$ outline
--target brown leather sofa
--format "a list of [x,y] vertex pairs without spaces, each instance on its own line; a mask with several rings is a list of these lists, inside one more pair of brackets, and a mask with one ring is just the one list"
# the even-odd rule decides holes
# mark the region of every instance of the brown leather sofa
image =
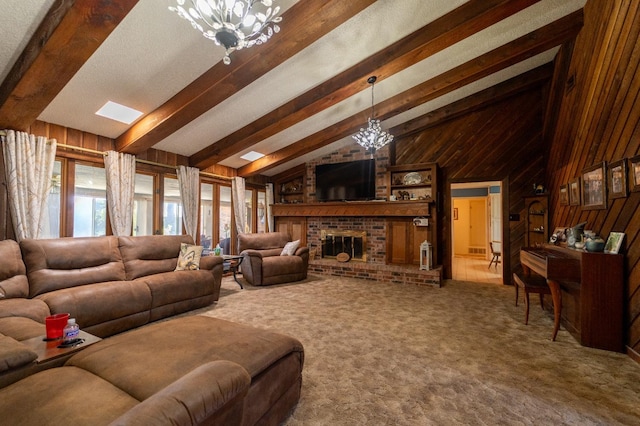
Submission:
[[186,234],[177,236],[97,237],[23,240],[20,244],[28,278],[29,298],[44,301],[52,314],[69,312],[83,330],[103,338],[156,320],[212,304],[219,296],[223,267],[222,258],[211,256],[201,257],[200,270],[175,271],[181,243],[193,244],[192,238]]
[[306,279],[307,275],[309,256],[309,247],[298,247],[294,254],[290,256],[281,256],[282,251],[286,244],[291,241],[289,234],[284,232],[272,232],[270,233],[247,233],[238,235],[238,252],[244,257],[240,267],[244,278],[249,284],[258,286],[263,285],[269,285],[290,282]]
[[[302,345],[294,338],[226,321],[200,316],[194,316],[159,322],[107,338],[70,357],[60,357],[51,362],[35,363],[37,354],[21,342],[31,338],[45,337],[43,318],[50,313],[48,306],[39,296],[31,299],[25,297],[28,287],[27,271],[15,241],[0,241],[0,318],[0,418],[3,424],[39,425],[108,424],[121,425],[182,424],[279,424],[289,415],[299,399],[304,355]],[[128,267],[147,271],[156,270],[145,262],[162,256],[149,254],[144,247],[134,255],[135,243],[122,241],[123,263],[132,262]],[[149,318],[172,311],[183,305],[164,296],[151,308]],[[57,307],[74,296],[66,294],[45,299]],[[77,278],[83,271],[66,269],[69,284],[77,283]],[[163,295],[162,279],[154,293]],[[90,303],[90,299],[81,292],[78,300]],[[114,329],[96,324],[95,329],[101,331]],[[46,294],[65,290],[53,287]],[[75,301],[79,314],[86,311]],[[132,279],[140,280],[149,275],[142,274]],[[128,296],[127,286],[120,296]],[[117,300],[110,304],[117,311]],[[85,288],[93,284],[77,285]],[[216,266],[222,261],[214,260]]]

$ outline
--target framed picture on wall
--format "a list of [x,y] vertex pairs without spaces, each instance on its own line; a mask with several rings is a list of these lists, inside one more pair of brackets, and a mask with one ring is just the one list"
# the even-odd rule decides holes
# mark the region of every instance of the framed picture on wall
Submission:
[[559,201],[560,205],[569,205],[569,188],[568,184],[565,184],[560,186],[559,195]]
[[640,155],[637,156],[633,157],[629,160],[630,162],[630,190],[633,192],[640,192]]
[[573,206],[577,206],[581,204],[580,191],[580,178],[578,177],[569,182],[569,205]]
[[582,183],[581,197],[583,209],[606,209],[606,176],[605,172],[606,168],[606,164],[605,162],[589,167],[583,170],[581,179]]
[[609,198],[613,199],[618,198],[622,198],[627,196],[627,176],[626,161],[623,159],[610,163],[607,168],[608,172],[609,194]]

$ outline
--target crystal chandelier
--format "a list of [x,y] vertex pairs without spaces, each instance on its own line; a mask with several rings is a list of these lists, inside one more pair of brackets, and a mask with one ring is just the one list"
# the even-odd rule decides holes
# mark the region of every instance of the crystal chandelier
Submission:
[[361,128],[359,132],[352,136],[357,142],[359,145],[372,152],[383,147],[393,140],[393,135],[383,131],[380,124],[380,120],[374,119],[374,84],[377,79],[377,76],[370,76],[367,81],[371,85],[372,91],[372,99],[371,116],[368,120],[368,125],[367,129]]
[[225,47],[225,55],[222,61],[228,65],[232,62],[229,55],[234,51],[265,43],[274,34],[280,31],[278,24],[282,19],[278,14],[280,6],[272,7],[273,0],[190,0],[191,6],[184,7],[186,0],[176,0],[177,7],[170,6],[169,10],[176,12],[179,16],[189,21],[194,28],[202,32],[205,37],[212,40],[218,45]]

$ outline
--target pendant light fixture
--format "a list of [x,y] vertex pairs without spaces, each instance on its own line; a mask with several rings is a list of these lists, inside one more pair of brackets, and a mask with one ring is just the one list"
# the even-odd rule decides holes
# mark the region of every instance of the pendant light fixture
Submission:
[[367,81],[371,86],[372,98],[371,115],[368,120],[368,125],[367,129],[361,128],[359,132],[352,136],[359,145],[372,152],[376,151],[389,143],[393,140],[393,135],[383,131],[380,124],[380,120],[375,119],[374,110],[374,85],[377,79],[377,76],[370,76]]

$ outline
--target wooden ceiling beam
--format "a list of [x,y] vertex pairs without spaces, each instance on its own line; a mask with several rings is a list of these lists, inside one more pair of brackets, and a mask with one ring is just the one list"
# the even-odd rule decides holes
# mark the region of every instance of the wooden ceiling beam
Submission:
[[[178,130],[299,52],[375,2],[375,0],[305,0],[297,3],[284,13],[280,32],[273,36],[272,40],[262,45],[234,52],[230,66],[219,62],[162,105],[147,115],[116,139],[116,150],[123,152],[137,154],[151,147]],[[216,46],[212,43],[212,50]]]
[[326,109],[367,88],[366,78],[374,72],[378,78],[378,82],[448,47],[481,30],[536,3],[541,0],[477,0],[466,3],[384,49],[258,119],[191,156],[189,165],[202,169],[217,163]]
[[[377,119],[385,120],[447,93],[557,46],[576,37],[583,25],[584,18],[583,11],[579,10],[541,28],[422,83],[376,105]],[[238,176],[249,176],[261,173],[348,136],[357,131],[367,119],[368,109],[351,116],[323,130],[309,136],[297,142],[238,169]]]
[[550,82],[553,75],[554,68],[553,61],[541,66],[470,96],[393,127],[388,130],[396,139],[414,134],[447,121],[483,108],[525,91],[538,87]]
[[137,3],[139,0],[116,0],[105,2],[98,2],[91,0],[57,0],[52,6],[0,87],[0,128],[10,128],[18,130],[26,130],[37,118]]

